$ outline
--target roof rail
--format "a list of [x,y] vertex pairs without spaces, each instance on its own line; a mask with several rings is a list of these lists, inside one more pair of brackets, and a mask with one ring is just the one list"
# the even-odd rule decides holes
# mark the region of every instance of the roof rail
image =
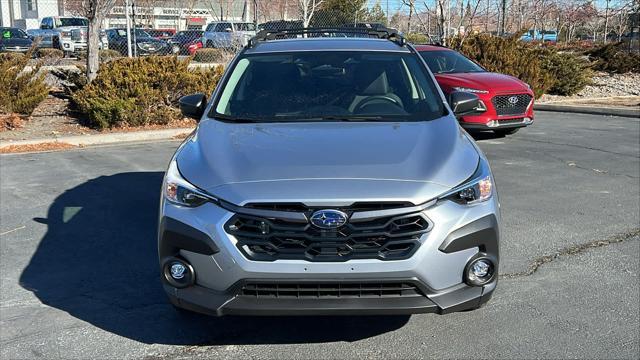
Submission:
[[367,35],[367,37],[376,37],[380,39],[386,39],[394,42],[401,46],[406,45],[406,40],[396,29],[381,27],[375,29],[366,27],[348,27],[317,27],[294,29],[272,30],[261,30],[247,42],[247,48],[251,48],[259,42],[296,37],[296,35],[320,35],[315,37],[321,37],[326,34],[358,34]]

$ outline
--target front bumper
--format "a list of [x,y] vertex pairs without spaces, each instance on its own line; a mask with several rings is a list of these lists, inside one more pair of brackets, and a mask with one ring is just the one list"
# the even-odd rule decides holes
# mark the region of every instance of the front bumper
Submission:
[[511,129],[525,127],[533,124],[533,117],[519,117],[517,118],[490,120],[484,123],[470,122],[461,122],[460,125],[464,128],[470,130],[490,130]]
[[[424,210],[424,215],[433,221],[434,227],[420,238],[421,245],[411,257],[403,260],[386,261],[374,259],[360,259],[341,262],[314,262],[302,260],[253,261],[246,258],[236,246],[236,240],[224,231],[224,224],[235,214],[213,204],[206,204],[196,208],[184,208],[162,201],[159,238],[159,253],[161,265],[170,257],[178,257],[190,263],[195,272],[195,285],[184,288],[173,287],[163,278],[163,285],[172,303],[179,307],[212,315],[300,315],[379,314],[446,313],[477,308],[490,299],[497,283],[496,278],[484,286],[469,286],[464,282],[463,275],[466,264],[482,253],[493,260],[498,272],[499,244],[499,214],[496,196],[489,201],[471,206],[464,206],[448,201],[438,203]],[[245,284],[313,284],[320,287],[328,283],[379,283],[400,282],[414,284],[421,296],[384,296],[342,297],[338,294],[314,297],[269,297],[249,296],[242,292]]]
[[25,54],[26,53],[30,50],[30,47],[16,46],[6,46],[8,47],[4,47],[0,48],[0,52],[19,53]]
[[[485,105],[486,111],[480,114],[464,116],[460,118],[460,125],[464,128],[470,130],[492,130],[509,129],[525,127],[533,124],[534,118],[533,104],[534,105],[533,93],[528,93],[532,98],[522,113],[508,114],[499,114],[492,100],[497,97],[504,97],[512,94],[510,93],[491,93],[489,94],[479,94],[480,99]],[[514,93],[513,95],[519,95]]]

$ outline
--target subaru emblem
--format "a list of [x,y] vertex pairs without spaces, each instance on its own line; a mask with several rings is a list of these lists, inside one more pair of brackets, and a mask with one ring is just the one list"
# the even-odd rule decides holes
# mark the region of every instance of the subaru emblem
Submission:
[[341,211],[329,209],[324,210],[319,210],[313,213],[309,221],[315,226],[322,229],[334,229],[342,226],[346,224],[348,218],[347,214]]
[[508,98],[509,103],[513,105],[517,104],[519,100],[517,96],[512,96]]

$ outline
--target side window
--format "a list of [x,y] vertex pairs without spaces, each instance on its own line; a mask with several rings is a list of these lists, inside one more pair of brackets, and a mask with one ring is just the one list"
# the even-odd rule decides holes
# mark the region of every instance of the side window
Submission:
[[217,32],[226,32],[224,31],[228,28],[232,28],[232,27],[231,23],[218,23],[214,31]]
[[210,32],[214,30],[216,24],[212,23],[209,23],[205,31]]

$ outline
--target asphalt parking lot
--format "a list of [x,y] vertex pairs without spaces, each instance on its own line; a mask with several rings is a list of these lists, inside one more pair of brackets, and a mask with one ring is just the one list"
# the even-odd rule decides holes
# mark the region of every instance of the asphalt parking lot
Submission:
[[491,161],[500,195],[503,218],[501,279],[492,301],[480,310],[446,315],[425,314],[408,317],[329,317],[271,318],[179,316],[167,302],[160,285],[156,259],[155,230],[159,192],[163,171],[178,141],[85,148],[64,152],[0,156],[1,209],[0,238],[0,357],[5,358],[237,358],[405,358],[428,357],[465,358],[638,358],[640,354],[640,223],[640,123],[639,119],[539,112],[536,125],[504,139],[480,134],[477,140]]

